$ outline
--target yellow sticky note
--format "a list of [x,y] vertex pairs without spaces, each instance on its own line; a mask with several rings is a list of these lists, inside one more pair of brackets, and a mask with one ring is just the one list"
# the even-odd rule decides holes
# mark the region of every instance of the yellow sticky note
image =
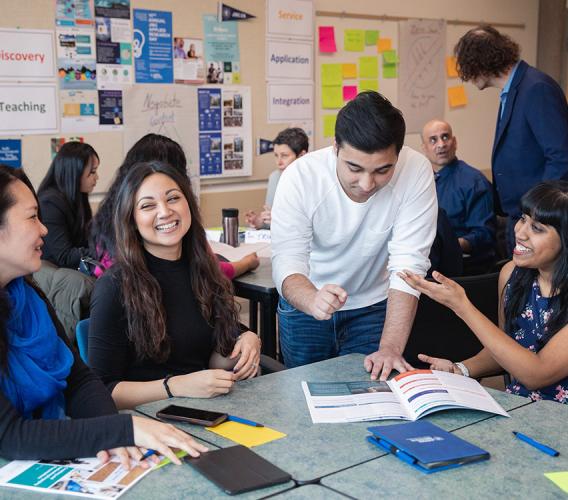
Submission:
[[320,69],[321,73],[321,84],[326,86],[333,85],[341,85],[343,77],[342,74],[342,64],[322,64]]
[[450,78],[455,78],[459,77],[457,70],[457,64],[456,57],[452,56],[447,56],[446,59],[446,66],[447,76]]
[[396,78],[397,76],[397,64],[384,64],[383,67],[383,78],[388,79]]
[[545,473],[544,475],[566,493],[568,493],[568,471],[558,472]]
[[363,51],[365,46],[365,30],[348,29],[344,31],[344,51]]
[[377,41],[377,50],[380,54],[381,53],[392,48],[392,40],[389,38],[379,38]]
[[468,101],[464,86],[462,84],[458,86],[450,87],[447,89],[449,104],[451,108],[459,107],[467,105]]
[[343,97],[342,86],[341,85],[337,86],[322,86],[322,107],[325,109],[337,109],[343,107]]
[[335,115],[324,115],[323,120],[323,136],[327,138],[328,137],[334,137],[335,135],[335,128],[337,116]]
[[342,64],[342,73],[343,79],[352,79],[357,77],[357,65],[353,63],[346,63]]
[[359,77],[362,78],[369,79],[378,78],[378,56],[366,56],[359,58]]
[[326,137],[335,137],[335,123],[337,120],[337,115],[323,115],[323,136]]
[[228,421],[214,427],[207,427],[206,430],[231,440],[239,444],[249,447],[258,446],[286,436],[286,434],[267,427],[255,427],[231,421]]
[[359,91],[362,92],[368,90],[374,91],[378,91],[379,86],[378,85],[378,80],[360,80],[359,83]]

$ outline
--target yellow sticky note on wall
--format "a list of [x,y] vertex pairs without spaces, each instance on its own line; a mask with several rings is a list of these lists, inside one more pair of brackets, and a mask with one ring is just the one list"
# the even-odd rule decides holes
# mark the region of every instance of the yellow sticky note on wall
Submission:
[[360,80],[359,83],[359,91],[362,92],[368,90],[377,92],[379,87],[378,84],[378,80]]
[[337,116],[335,115],[324,115],[323,118],[323,136],[326,137],[334,137],[335,135],[335,128]]
[[325,109],[338,109],[343,107],[343,98],[342,85],[338,86],[322,86],[322,107]]
[[447,76],[450,78],[455,78],[459,77],[457,70],[457,64],[456,57],[452,56],[447,56],[446,59],[446,66]]
[[353,51],[360,52],[364,50],[365,44],[365,30],[349,29],[344,30],[344,51]]
[[321,85],[341,85],[343,77],[342,76],[342,64],[322,64],[320,69],[321,73]]
[[373,78],[378,78],[378,56],[365,56],[359,58],[359,74],[360,78],[370,79]]
[[342,73],[343,79],[353,79],[357,77],[357,65],[353,63],[346,63],[342,64]]
[[389,38],[379,38],[377,41],[377,50],[380,54],[381,53],[392,48],[392,40]]
[[231,421],[227,421],[214,427],[206,427],[206,430],[214,433],[231,440],[239,444],[249,447],[258,446],[280,438],[286,437],[286,434],[267,427],[255,427]]
[[465,87],[462,85],[451,87],[447,89],[449,105],[452,108],[465,106],[468,102],[467,95],[465,91]]

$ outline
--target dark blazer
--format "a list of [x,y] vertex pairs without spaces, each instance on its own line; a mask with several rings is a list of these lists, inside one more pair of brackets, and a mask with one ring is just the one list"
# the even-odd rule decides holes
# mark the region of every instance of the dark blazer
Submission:
[[568,179],[568,108],[565,95],[560,87],[552,78],[524,62],[520,61],[508,94],[502,119],[497,124],[492,156],[492,167],[495,205],[497,214],[515,216],[520,215],[519,201],[523,194],[543,180],[560,179]]

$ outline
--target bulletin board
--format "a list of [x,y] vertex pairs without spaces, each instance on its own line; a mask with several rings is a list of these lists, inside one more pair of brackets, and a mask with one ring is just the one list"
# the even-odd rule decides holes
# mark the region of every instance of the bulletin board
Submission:
[[[347,12],[345,3],[337,0],[328,0],[324,2],[316,2],[316,31],[315,114],[316,118],[315,147],[320,148],[333,143],[333,117],[339,109],[324,109],[323,98],[328,99],[322,78],[322,65],[342,63],[357,66],[357,77],[347,77],[342,80],[342,87],[356,86],[359,90],[363,82],[368,88],[374,79],[378,84],[378,91],[387,97],[395,106],[399,106],[398,83],[400,65],[394,78],[392,70],[384,72],[383,59],[375,44],[364,44],[362,51],[348,50],[351,42],[345,35],[350,30],[361,30],[365,33],[378,31],[378,38],[386,40],[385,44],[396,52],[396,58],[401,59],[399,22],[408,19],[446,19],[445,56],[451,56],[455,45],[462,35],[481,21],[524,26],[520,27],[499,27],[498,29],[510,35],[522,48],[522,58],[534,65],[536,61],[538,18],[538,2],[533,0],[493,2],[489,0],[482,0],[474,4],[458,1],[450,3],[437,1],[427,2],[410,1],[379,5],[371,0],[362,0],[350,6]],[[477,168],[484,171],[490,170],[491,152],[499,100],[497,89],[479,90],[469,83],[464,84],[456,76],[450,78],[444,66],[445,91],[443,116],[434,116],[430,118],[443,118],[451,124],[458,141],[458,155]],[[322,26],[333,26],[337,52],[325,53],[319,50],[318,30]],[[378,57],[378,79],[359,77],[362,57]],[[405,144],[420,151],[421,139],[419,133],[411,133],[406,136]],[[368,15],[391,18],[388,20],[372,20],[362,18]],[[454,107],[450,106],[448,92],[454,93]],[[463,92],[456,96],[454,88],[463,86]],[[347,96],[352,95],[353,89],[347,89]],[[452,22],[456,20],[465,20],[463,24]]]

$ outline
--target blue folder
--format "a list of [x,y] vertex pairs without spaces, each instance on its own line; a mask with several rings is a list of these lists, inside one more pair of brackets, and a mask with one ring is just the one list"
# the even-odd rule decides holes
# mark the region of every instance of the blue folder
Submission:
[[427,421],[419,421],[394,425],[382,426],[376,426],[368,428],[372,435],[367,437],[368,441],[421,471],[426,473],[430,473],[457,467],[470,463],[489,459],[490,453],[450,433]]

